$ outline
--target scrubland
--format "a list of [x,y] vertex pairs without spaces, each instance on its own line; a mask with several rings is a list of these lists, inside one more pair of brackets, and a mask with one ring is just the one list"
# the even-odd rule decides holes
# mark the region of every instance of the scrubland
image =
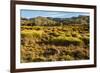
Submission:
[[70,25],[54,26],[41,26],[37,25],[39,26],[21,26],[21,63],[34,62],[38,62],[55,61],[65,61],[80,60],[84,60],[89,59],[89,39],[90,41],[89,26],[87,25]]

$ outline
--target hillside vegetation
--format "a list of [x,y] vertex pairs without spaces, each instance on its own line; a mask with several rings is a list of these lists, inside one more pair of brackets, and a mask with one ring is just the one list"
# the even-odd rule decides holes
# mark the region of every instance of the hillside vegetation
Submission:
[[62,61],[79,60],[84,60],[89,59],[89,36],[90,38],[89,29],[89,16],[83,16],[68,18],[59,18],[43,17],[39,16],[39,17],[29,19],[23,18],[21,18],[21,63],[32,62],[38,62],[55,61]]

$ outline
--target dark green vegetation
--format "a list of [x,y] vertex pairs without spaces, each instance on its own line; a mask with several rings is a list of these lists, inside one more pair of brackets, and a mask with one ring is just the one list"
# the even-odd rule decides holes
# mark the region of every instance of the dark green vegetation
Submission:
[[60,18],[42,17],[38,17],[30,19],[22,18],[21,19],[21,61],[22,63],[31,62],[37,62],[54,61],[63,61],[68,60],[66,61],[73,60],[82,60],[89,59],[89,38],[90,34],[89,33],[89,17],[87,16],[78,16],[80,17],[64,18]]

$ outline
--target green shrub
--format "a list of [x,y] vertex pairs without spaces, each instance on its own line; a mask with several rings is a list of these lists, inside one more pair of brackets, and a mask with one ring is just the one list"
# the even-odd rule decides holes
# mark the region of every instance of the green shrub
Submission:
[[70,44],[76,45],[80,45],[82,42],[80,39],[72,37],[64,37],[60,36],[56,38],[52,38],[48,41],[55,44],[58,44],[61,45],[59,44],[64,45],[72,45]]

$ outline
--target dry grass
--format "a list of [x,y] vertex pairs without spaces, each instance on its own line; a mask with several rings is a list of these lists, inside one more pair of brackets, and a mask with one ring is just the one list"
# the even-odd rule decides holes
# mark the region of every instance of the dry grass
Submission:
[[54,27],[48,26],[27,26],[21,27],[22,31],[21,29],[21,61],[22,63],[31,62],[52,61],[63,61],[67,60],[65,61],[76,60],[82,60],[89,59],[89,29],[88,31],[87,27],[80,26],[76,25],[78,26],[73,26],[67,25],[69,26],[60,27],[62,26],[52,26]]

